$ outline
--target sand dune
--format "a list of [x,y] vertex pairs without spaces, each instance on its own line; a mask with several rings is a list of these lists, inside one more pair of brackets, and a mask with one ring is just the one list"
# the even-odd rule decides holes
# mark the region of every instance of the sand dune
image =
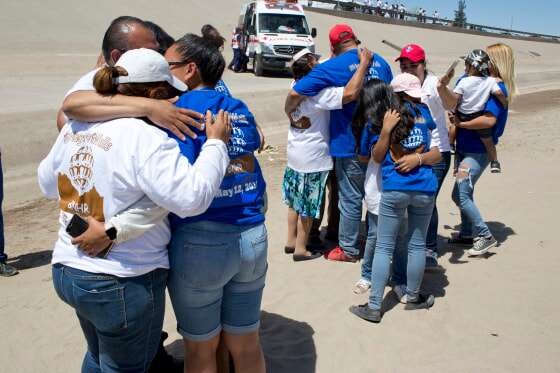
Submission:
[[[281,110],[290,80],[286,77],[255,78],[252,74],[224,74],[235,95],[245,99],[267,133],[267,139],[279,152],[259,155],[267,177],[270,206],[268,216],[270,269],[264,298],[261,335],[270,372],[492,372],[560,372],[560,323],[557,316],[559,283],[554,277],[560,263],[559,242],[553,223],[560,207],[556,173],[560,131],[556,123],[560,93],[542,91],[560,88],[560,45],[503,39],[516,50],[519,86],[522,93],[541,92],[524,96],[515,104],[506,135],[499,149],[504,169],[503,175],[483,175],[477,190],[477,201],[501,245],[485,259],[468,259],[463,251],[444,246],[442,263],[448,272],[427,275],[424,285],[438,296],[435,307],[430,312],[407,312],[389,296],[385,302],[386,315],[381,325],[368,325],[349,314],[347,306],[366,301],[350,291],[358,277],[359,265],[316,261],[296,265],[283,251],[285,208],[280,201],[280,182],[285,164],[286,124]],[[56,235],[56,203],[41,201],[35,179],[36,164],[46,154],[56,136],[54,117],[66,91],[78,77],[91,68],[98,53],[103,32],[112,18],[126,13],[157,22],[175,36],[198,31],[202,23],[212,23],[227,36],[237,20],[241,0],[165,1],[156,3],[143,0],[81,2],[64,0],[48,3],[24,0],[4,2],[0,16],[0,143],[5,172],[5,211],[8,251],[21,271],[20,276],[0,280],[0,358],[2,370],[24,372],[74,372],[79,369],[84,343],[74,313],[55,296],[50,280],[49,254]],[[432,70],[440,74],[457,55],[499,41],[500,37],[484,37],[344,19],[309,12],[310,25],[318,29],[318,50],[328,55],[327,32],[335,22],[350,22],[364,44],[392,61],[396,53],[380,42],[384,38],[399,44],[415,41],[426,48]],[[459,221],[458,213],[449,196],[453,181],[449,178],[439,199],[442,243]],[[172,332],[167,348],[179,357],[182,352],[172,312],[168,306],[165,329]],[[528,52],[536,52],[542,56],[534,57]]]

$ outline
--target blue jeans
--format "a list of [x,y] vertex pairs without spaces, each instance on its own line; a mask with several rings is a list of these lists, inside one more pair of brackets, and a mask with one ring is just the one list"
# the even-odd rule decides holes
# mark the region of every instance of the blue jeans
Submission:
[[[474,186],[490,162],[486,153],[467,153],[463,154],[457,153],[459,166],[455,184],[452,193],[452,199],[459,208],[461,217],[461,224],[460,235],[464,237],[484,236],[487,237],[491,236],[491,232],[485,223],[477,207],[474,202]],[[466,177],[460,177],[462,172],[466,173]]]
[[207,341],[218,335],[221,330],[234,334],[245,334],[258,330],[260,318],[261,303],[267,268],[267,231],[264,223],[250,226],[234,225],[205,221],[180,225],[173,233],[169,250],[171,268],[168,288],[177,320],[179,333],[185,338],[192,341]]
[[338,182],[340,219],[339,226],[339,245],[347,255],[358,256],[360,252],[358,246],[359,230],[361,222],[362,212],[362,202],[364,195],[365,172],[368,164],[359,162],[357,156],[343,158],[335,158],[335,169]]
[[437,179],[438,183],[438,187],[435,195],[434,206],[430,222],[426,239],[426,243],[427,249],[439,254],[438,250],[437,241],[437,236],[439,221],[437,206],[437,197],[447,174],[449,170],[451,162],[451,152],[441,152],[442,160],[438,163],[432,166],[433,171]]
[[[377,239],[378,221],[378,216],[368,211],[367,216],[368,227],[367,238],[365,246],[364,255],[361,266],[361,278],[371,283],[372,279],[372,266]],[[406,247],[404,247],[404,241],[407,230],[408,224],[406,220],[402,222],[397,238],[395,253],[395,257],[393,261],[393,265],[395,272],[392,276],[399,276],[402,272],[399,268],[395,267],[395,263],[400,263],[402,268],[406,271],[406,256],[403,260],[399,256],[406,255]]]
[[4,231],[3,220],[2,208],[3,196],[3,175],[1,157],[1,152],[0,154],[0,263],[5,263],[7,259],[7,256],[4,251],[5,249]]
[[434,196],[418,192],[387,191],[382,193],[378,222],[378,236],[372,268],[372,289],[369,300],[369,307],[375,310],[380,310],[382,303],[385,287],[389,278],[391,261],[396,244],[397,237],[404,218],[405,212],[408,212],[408,228],[405,237],[405,242],[407,249],[407,294],[413,297],[418,295],[423,277],[425,265],[425,239],[433,208]]
[[158,269],[137,277],[123,278],[110,275],[91,273],[60,264],[54,264],[52,270],[54,288],[61,299],[75,309],[78,318],[88,346],[82,365],[82,373],[116,372],[146,372],[158,349],[163,323],[165,304],[165,290],[167,279],[167,269]]

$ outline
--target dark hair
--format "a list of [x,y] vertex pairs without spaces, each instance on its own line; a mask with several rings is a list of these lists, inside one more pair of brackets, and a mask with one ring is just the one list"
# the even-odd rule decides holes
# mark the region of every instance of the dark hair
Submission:
[[372,125],[370,130],[377,134],[380,132],[382,126],[384,113],[389,109],[399,109],[399,103],[391,87],[379,79],[371,79],[365,83],[358,97],[356,108],[353,115],[352,122],[352,131],[357,143],[359,143],[363,129],[369,121]]
[[415,102],[410,99],[410,96],[403,92],[397,92],[396,95],[399,101],[400,105],[400,113],[401,119],[397,125],[396,125],[391,134],[391,144],[397,144],[408,137],[410,133],[414,126],[417,117],[421,115],[419,110],[416,106]]
[[391,144],[396,144],[405,139],[409,134],[414,125],[416,116],[401,100],[397,94],[395,94],[391,86],[378,79],[372,79],[364,84],[357,101],[357,105],[352,118],[352,131],[357,143],[359,144],[362,132],[367,123],[371,123],[370,131],[376,134],[380,133],[383,123],[384,116],[387,110],[393,109],[399,112],[401,119],[392,131],[390,140]]
[[154,34],[159,46],[158,53],[164,54],[169,47],[175,43],[175,39],[171,36],[164,30],[158,25],[150,21],[145,21],[145,24]]
[[129,27],[133,25],[141,25],[146,27],[145,22],[138,18],[130,16],[120,16],[112,21],[105,33],[102,43],[102,52],[105,60],[108,64],[111,59],[110,55],[112,50],[116,49],[124,52],[129,50],[128,35]]
[[222,55],[214,43],[209,39],[193,34],[186,34],[178,40],[175,44],[176,51],[181,55],[181,60],[187,62],[193,62],[196,64],[201,76],[201,78],[204,83],[213,87],[221,79],[225,66],[225,61]]
[[167,82],[131,83],[127,83],[119,84],[115,82],[115,79],[120,76],[127,76],[128,72],[123,67],[117,66],[105,66],[97,71],[93,81],[95,90],[99,93],[105,95],[110,95],[118,93],[128,96],[146,97],[156,99],[168,99],[177,96],[180,92],[173,87]]
[[307,55],[301,58],[300,58],[296,61],[294,61],[291,67],[291,71],[293,76],[295,80],[298,80],[302,78],[306,75],[311,71],[313,67],[312,66],[311,67],[309,62],[308,55]]
[[213,26],[209,24],[205,24],[201,29],[201,33],[202,37],[212,42],[219,49],[224,46],[225,42],[225,38],[221,36],[221,35],[217,29]]

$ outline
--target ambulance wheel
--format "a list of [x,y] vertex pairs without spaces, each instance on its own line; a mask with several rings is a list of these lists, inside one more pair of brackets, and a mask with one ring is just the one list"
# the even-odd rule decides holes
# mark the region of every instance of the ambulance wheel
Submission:
[[255,55],[253,63],[253,67],[254,75],[257,76],[263,76],[263,68],[262,55],[257,55],[259,54]]

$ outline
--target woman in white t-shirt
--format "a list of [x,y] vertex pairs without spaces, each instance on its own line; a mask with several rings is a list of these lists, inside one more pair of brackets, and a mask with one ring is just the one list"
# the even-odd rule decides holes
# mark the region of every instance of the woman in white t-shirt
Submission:
[[[321,256],[320,252],[313,253],[307,250],[307,242],[313,219],[319,218],[329,170],[333,169],[333,164],[329,149],[329,130],[330,110],[340,109],[343,105],[356,99],[368,70],[372,55],[368,49],[362,49],[359,54],[360,58],[360,63],[353,77],[345,87],[326,88],[317,95],[304,100],[292,115],[288,138],[287,153],[288,163],[285,171],[282,189],[283,200],[289,208],[288,215],[288,229],[287,242],[284,250],[286,254],[293,254],[293,261],[301,261],[314,259]],[[293,59],[292,71],[296,81],[307,75],[318,62],[318,57],[306,48],[296,54]]]
[[438,78],[427,69],[427,58],[424,50],[420,45],[414,44],[408,44],[403,47],[399,56],[396,60],[400,65],[400,69],[402,73],[409,73],[414,75],[420,79],[425,94],[422,98],[422,102],[427,105],[437,127],[435,131],[432,131],[432,141],[439,143],[439,148],[441,156],[441,161],[433,165],[432,168],[438,181],[438,189],[435,194],[436,199],[426,239],[426,270],[436,270],[441,268],[438,264],[438,258],[439,252],[437,244],[437,235],[439,220],[437,205],[437,196],[441,188],[450,167],[451,161],[451,149],[447,124],[447,115],[441,99],[437,90]]
[[[198,215],[207,209],[219,188],[229,162],[226,144],[230,130],[225,114],[221,113],[215,123],[207,115],[207,140],[197,161],[192,166],[181,153],[177,142],[155,127],[140,119],[122,118],[93,124],[71,121],[63,127],[55,144],[38,169],[39,184],[45,196],[59,199],[60,210],[58,239],[54,247],[52,277],[57,295],[75,310],[88,345],[81,371],[147,371],[159,344],[165,308],[165,290],[169,265],[167,247],[171,235],[167,219],[158,221],[140,237],[121,243],[113,244],[115,231],[110,228],[106,231],[107,246],[102,251],[89,245],[76,246],[78,236],[86,229],[88,223],[103,222],[145,198],[181,216]],[[147,48],[125,52],[114,67],[103,67],[94,76],[94,86],[98,93],[110,95],[117,93],[130,96],[169,99],[188,87],[171,75],[168,64],[160,54]]]

